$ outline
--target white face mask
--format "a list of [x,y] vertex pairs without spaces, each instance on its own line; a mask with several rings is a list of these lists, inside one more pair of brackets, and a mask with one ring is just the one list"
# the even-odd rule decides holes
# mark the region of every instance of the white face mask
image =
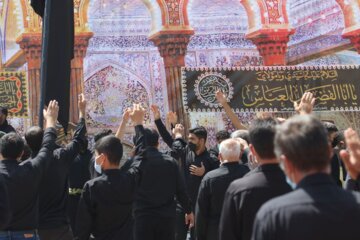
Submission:
[[96,161],[98,157],[96,159],[95,157],[94,165],[95,171],[100,174],[102,173],[102,171],[101,164],[97,164],[97,161]]
[[297,184],[292,181],[286,174],[284,165],[282,161],[281,160],[280,165],[281,169],[283,170],[286,177],[286,181],[288,184],[293,190],[296,189],[297,185]]

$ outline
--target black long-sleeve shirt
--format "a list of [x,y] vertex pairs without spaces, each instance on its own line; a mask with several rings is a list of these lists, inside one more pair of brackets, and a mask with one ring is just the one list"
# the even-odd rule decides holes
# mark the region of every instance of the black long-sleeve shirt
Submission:
[[69,223],[67,213],[68,191],[68,175],[71,164],[78,154],[85,137],[86,130],[85,119],[81,118],[74,133],[73,140],[65,147],[54,150],[53,155],[54,158],[43,177],[43,181],[41,183],[39,193],[39,229],[49,229],[63,226]]
[[10,220],[11,215],[9,202],[9,198],[8,194],[7,187],[4,180],[2,176],[0,174],[0,229],[4,229]]
[[3,132],[8,133],[12,132],[16,132],[16,130],[9,124],[7,120],[6,119],[2,125],[0,125],[0,131]]
[[242,177],[249,172],[249,168],[246,166],[237,162],[229,162],[221,165],[218,169],[211,171],[205,175],[201,183],[197,200],[196,209],[196,223],[195,221],[197,236],[197,240],[216,240],[219,238],[218,231],[222,207],[225,193],[231,182]]
[[198,192],[199,187],[203,176],[196,176],[191,174],[189,169],[192,164],[200,168],[202,162],[206,170],[205,171],[204,175],[211,170],[215,169],[215,162],[218,162],[218,160],[211,157],[208,151],[206,150],[202,153],[200,155],[196,155],[195,152],[191,151],[184,140],[179,138],[174,140],[166,129],[166,128],[160,119],[155,121],[155,123],[158,129],[159,133],[164,141],[172,150],[171,154],[179,163],[180,169],[184,177],[188,193],[194,209],[195,209],[196,200]]
[[15,159],[11,159],[0,161],[0,173],[3,177],[8,190],[12,217],[10,222],[4,230],[12,231],[31,230],[38,228],[38,193],[41,182],[49,164],[53,159],[53,152],[55,147],[56,131],[54,128],[50,128],[44,131],[43,143],[37,156],[19,164]]
[[[109,170],[105,170],[102,175],[87,182],[84,187],[80,200],[78,210],[75,235],[79,240],[88,240],[92,233],[96,240],[115,240],[124,239],[131,240],[133,233],[132,226],[133,228],[132,207],[135,196],[136,187],[139,180],[138,162],[136,162],[129,168],[124,168]],[[142,126],[135,126],[136,136],[136,149],[144,149],[144,130]]]
[[319,239],[334,240],[342,239],[351,240],[359,240],[360,232],[359,224],[360,220],[360,194],[355,192],[346,191],[337,186],[334,180],[327,174],[314,174],[306,177],[299,183],[295,191],[271,200],[262,206],[255,219],[252,240],[290,240],[321,240]]
[[242,178],[232,182],[226,192],[224,200],[219,229],[219,234],[220,240],[248,240],[251,238],[253,223],[257,212],[264,203],[270,199],[287,193],[291,191],[291,187],[287,184],[285,176],[283,172],[277,164],[266,164],[256,168]]
[[141,180],[137,192],[134,208],[135,217],[143,215],[149,215],[167,217],[171,217],[175,216],[175,211],[176,207],[175,196],[176,198],[184,209],[186,213],[190,213],[192,211],[191,207],[191,203],[186,191],[184,179],[179,169],[178,164],[175,159],[170,156],[160,152],[155,147],[148,147],[143,155],[135,159],[135,161],[141,160],[141,163],[139,167],[140,171],[140,178]]

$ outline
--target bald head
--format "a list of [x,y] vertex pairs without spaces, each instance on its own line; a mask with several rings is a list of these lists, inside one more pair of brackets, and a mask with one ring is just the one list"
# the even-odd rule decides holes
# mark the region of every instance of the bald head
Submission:
[[241,153],[241,145],[239,141],[235,139],[227,139],[220,144],[219,151],[220,161],[223,162],[239,162],[240,157]]

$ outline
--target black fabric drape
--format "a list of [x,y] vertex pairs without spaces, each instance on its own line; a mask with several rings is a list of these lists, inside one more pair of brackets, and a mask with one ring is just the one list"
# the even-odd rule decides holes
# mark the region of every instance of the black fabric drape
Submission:
[[39,125],[41,126],[43,121],[42,112],[43,107],[51,100],[58,100],[60,109],[59,116],[59,121],[63,126],[65,130],[67,129],[69,117],[70,86],[71,60],[74,55],[74,7],[73,0],[32,0],[31,4],[37,14],[43,17],[43,32],[42,53],[41,76],[41,93],[39,117]]

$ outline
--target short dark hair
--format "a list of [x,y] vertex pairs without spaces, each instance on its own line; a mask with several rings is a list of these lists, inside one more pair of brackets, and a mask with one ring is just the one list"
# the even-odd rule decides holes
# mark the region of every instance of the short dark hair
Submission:
[[338,132],[338,129],[335,124],[330,122],[324,121],[322,123],[326,130],[327,130],[328,134],[335,133],[333,132]]
[[24,149],[24,142],[22,138],[16,133],[12,132],[3,136],[0,140],[0,152],[2,156],[6,159],[10,159],[14,160],[20,157]]
[[266,118],[262,119],[255,119],[251,124],[249,130],[249,136],[250,142],[253,146],[258,155],[262,158],[267,159],[272,159],[276,157],[274,151],[274,141],[276,130],[276,123],[275,119],[271,118]]
[[33,126],[26,131],[25,135],[25,139],[27,144],[33,153],[34,152],[38,152],[40,149],[42,144],[44,133],[43,129],[37,126]]
[[229,132],[225,130],[220,130],[222,131],[218,131],[216,134],[216,139],[219,143],[219,141],[223,141],[228,139],[230,138],[230,134]]
[[123,153],[123,147],[121,141],[117,138],[114,136],[110,135],[102,138],[95,143],[95,150],[96,150],[98,154],[105,154],[107,157],[110,163],[115,164],[119,164],[121,160]]
[[108,136],[112,134],[112,130],[110,129],[104,129],[98,132],[94,135],[94,142],[96,142],[102,138]]
[[345,142],[344,131],[338,131],[336,134],[333,142],[332,145],[333,148],[337,146],[341,141]]
[[5,115],[7,116],[8,114],[8,109],[5,107],[0,106],[0,112]]
[[203,139],[204,139],[206,143],[207,137],[207,130],[202,126],[198,126],[200,127],[196,127],[189,130],[189,133],[196,135],[198,138]]
[[235,131],[231,134],[232,139],[233,138],[240,138],[244,140],[249,144],[250,143],[250,139],[249,132],[248,130],[237,130]]
[[317,119],[309,115],[299,115],[288,120],[280,126],[278,127],[275,139],[275,149],[277,156],[285,155],[299,170],[306,171],[313,169],[322,170],[328,166],[331,160],[327,131],[324,125]]
[[155,147],[158,145],[159,141],[159,136],[158,132],[154,129],[152,129],[146,128],[145,131],[145,138],[146,146]]

